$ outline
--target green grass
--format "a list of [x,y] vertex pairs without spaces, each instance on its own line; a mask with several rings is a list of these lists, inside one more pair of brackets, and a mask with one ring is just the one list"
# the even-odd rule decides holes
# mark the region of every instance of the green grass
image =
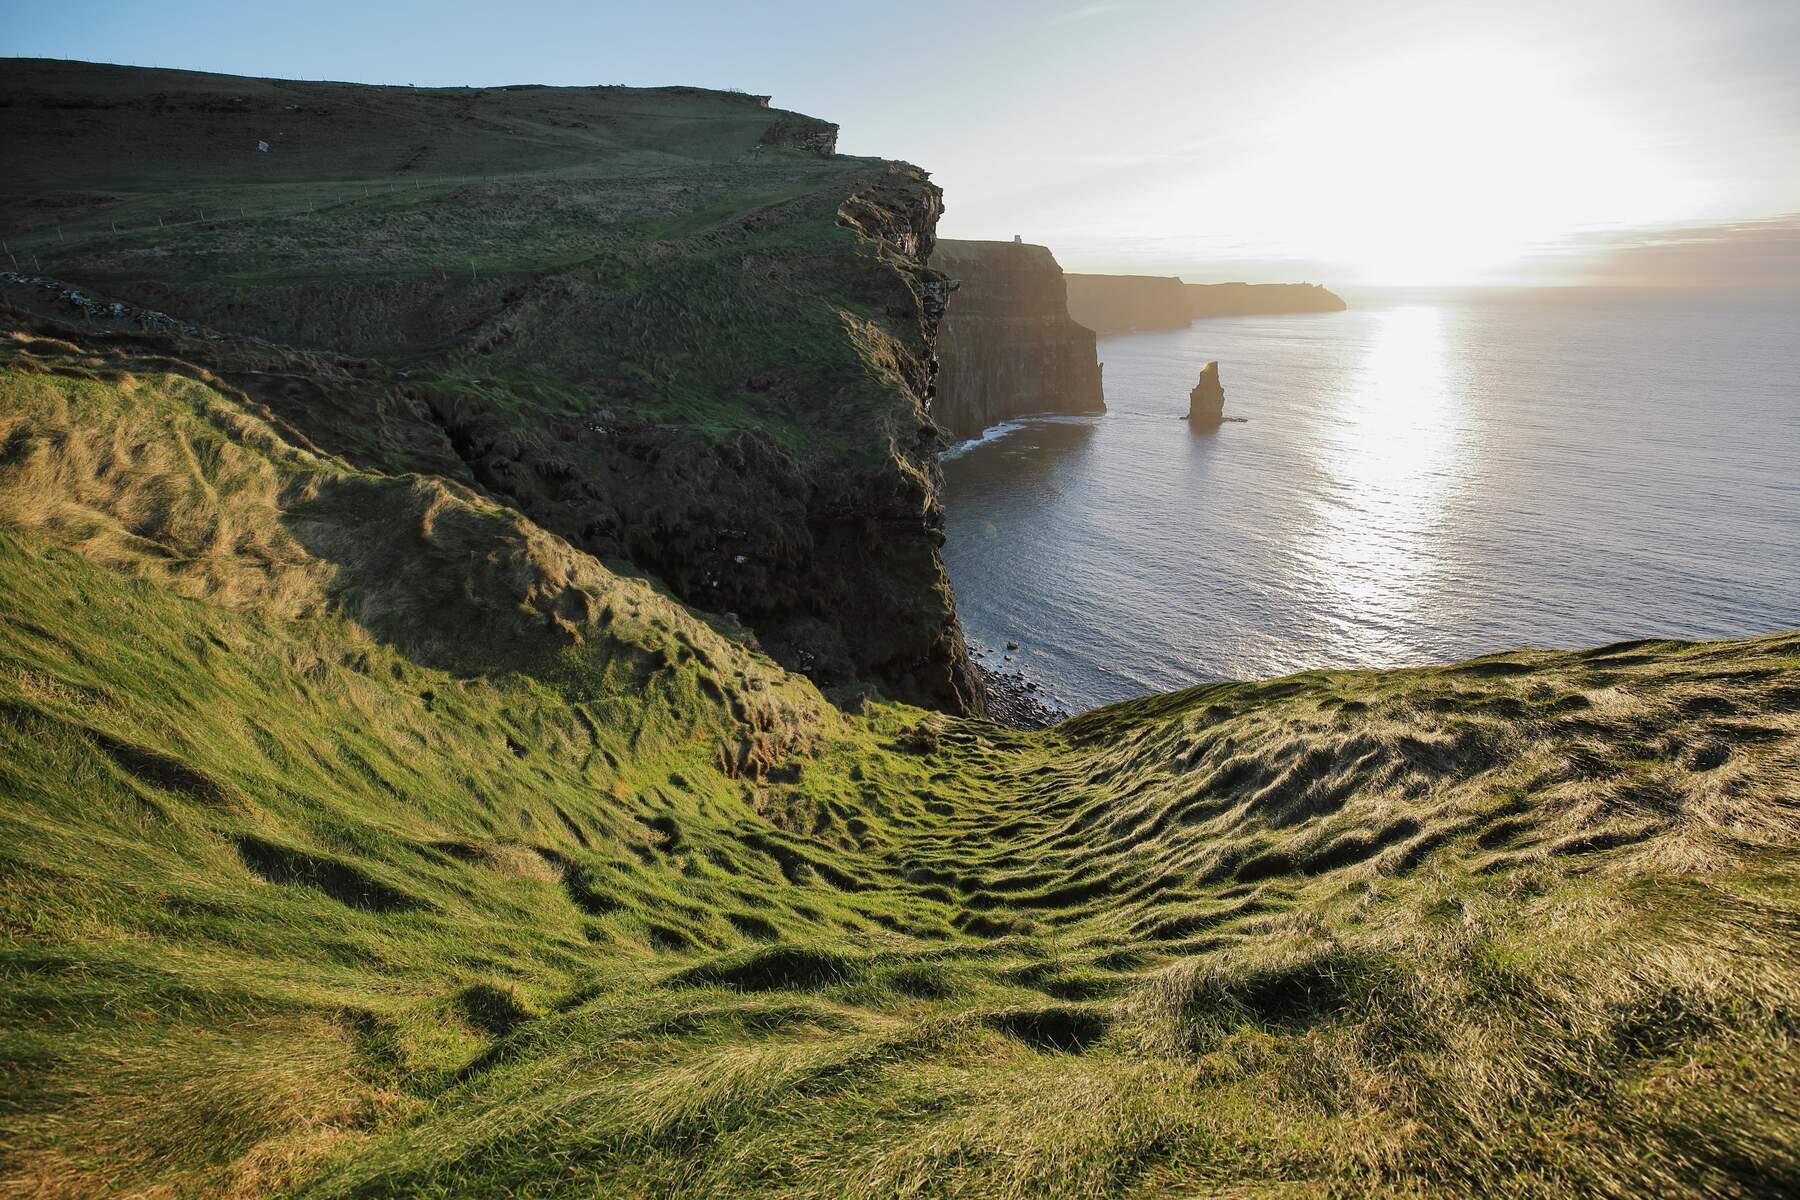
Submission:
[[[885,452],[869,430],[910,420],[895,389],[860,366],[840,312],[887,327],[888,336],[915,339],[910,310],[895,320],[896,294],[874,295],[847,308],[816,281],[837,276],[853,284],[861,269],[855,247],[838,224],[844,197],[883,173],[868,164],[798,161],[686,166],[645,178],[574,172],[540,180],[441,181],[365,197],[358,183],[280,189],[274,210],[240,194],[160,196],[154,204],[213,209],[214,219],[158,224],[149,210],[126,217],[145,225],[116,236],[104,230],[30,249],[47,272],[226,330],[306,348],[376,356],[452,390],[506,394],[502,403],[523,431],[540,431],[545,417],[524,397],[555,389],[578,411],[604,406],[619,424],[677,427],[716,441],[753,429],[806,457],[868,456]],[[839,392],[824,421],[800,421],[799,396]],[[747,233],[744,221],[770,208],[782,214],[769,228]],[[780,377],[774,393],[747,390],[746,378]],[[464,330],[465,345],[444,347],[444,330]],[[608,383],[621,377],[646,385],[622,394]]]
[[646,583],[622,577],[474,492],[369,470],[302,448],[231,389],[152,357],[14,337],[0,366],[0,1187],[23,1195],[414,1196],[482,1195],[1039,1196],[1242,1194],[1787,1195],[1800,1183],[1796,1069],[1800,637],[1509,654],[1455,666],[1211,686],[1104,709],[1035,735],[875,702],[847,714]]
[[[861,362],[838,309],[908,344],[919,339],[910,295],[897,277],[859,301],[873,247],[846,233],[839,210],[888,186],[894,165],[872,159],[814,156],[761,141],[785,114],[730,93],[609,88],[426,89],[295,83],[9,59],[14,101],[0,121],[0,143],[23,169],[0,187],[0,221],[22,266],[215,327],[296,347],[367,355],[425,372],[447,388],[561,392],[609,409],[617,423],[678,428],[716,442],[755,429],[802,456],[883,463],[887,432],[915,422],[912,399]],[[543,421],[527,401],[508,404],[524,434],[543,434]],[[837,393],[830,405],[803,418],[792,398]],[[781,375],[783,388],[747,391],[745,378]],[[621,394],[605,386],[620,375],[649,385]],[[267,156],[251,150],[260,138],[277,143]]]

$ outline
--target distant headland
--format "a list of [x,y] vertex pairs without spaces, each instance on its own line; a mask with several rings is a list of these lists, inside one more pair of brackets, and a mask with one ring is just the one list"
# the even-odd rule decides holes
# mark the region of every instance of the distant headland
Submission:
[[1345,311],[1347,305],[1341,298],[1321,285],[1306,283],[1262,284],[1241,283],[1191,284],[1172,276],[1066,274],[1068,306],[1072,319],[1102,335],[1140,330],[1181,328],[1203,317]]

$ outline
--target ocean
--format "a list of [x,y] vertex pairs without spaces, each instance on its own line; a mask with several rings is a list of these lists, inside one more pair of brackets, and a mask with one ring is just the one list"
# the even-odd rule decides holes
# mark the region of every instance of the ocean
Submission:
[[[1309,668],[1420,665],[1524,647],[1580,647],[1639,637],[1722,638],[1800,627],[1800,298],[1746,293],[1543,291],[1347,293],[1348,313],[1199,320],[1187,329],[1102,338],[1107,413],[1093,418],[1023,419],[945,452],[946,562],[978,661],[1036,682],[1047,700],[1069,711],[1220,679],[1264,678]],[[1229,423],[1199,432],[1180,420],[1202,363],[1219,360]]]

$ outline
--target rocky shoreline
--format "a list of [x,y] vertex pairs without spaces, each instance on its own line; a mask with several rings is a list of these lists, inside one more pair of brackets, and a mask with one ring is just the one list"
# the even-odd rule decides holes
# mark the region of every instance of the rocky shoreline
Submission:
[[972,658],[986,690],[987,716],[997,723],[1018,729],[1029,730],[1048,728],[1073,715],[1050,702],[1038,691],[1039,685],[1017,670],[1008,670],[1003,666],[992,666],[980,660],[988,655],[977,652]]

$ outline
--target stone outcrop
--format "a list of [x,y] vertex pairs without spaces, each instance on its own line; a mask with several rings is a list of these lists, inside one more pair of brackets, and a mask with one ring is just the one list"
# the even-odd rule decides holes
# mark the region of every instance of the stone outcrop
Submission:
[[1217,361],[1208,361],[1202,368],[1197,384],[1190,392],[1190,409],[1185,418],[1189,423],[1198,426],[1215,426],[1223,421],[1224,394],[1220,378]]
[[778,146],[799,150],[825,157],[835,154],[839,128],[837,124],[798,114],[784,114],[767,128],[762,135],[760,144]]
[[221,337],[192,322],[178,320],[164,313],[115,300],[103,300],[53,278],[10,271],[0,271],[0,285],[22,285],[49,294],[86,320],[139,329],[154,333],[177,333],[190,337],[205,337],[216,341]]
[[978,435],[983,429],[1016,416],[1037,413],[1085,413],[1105,410],[1095,333],[1069,316],[1063,272],[1047,247],[1016,242],[940,240],[929,264],[955,282],[936,340],[939,369],[931,415],[937,424],[958,438]]
[[1344,311],[1347,306],[1342,299],[1319,284],[1189,284],[1176,277],[1072,274],[1066,276],[1069,313],[1075,320],[1101,334],[1187,327],[1194,319],[1207,317]]

